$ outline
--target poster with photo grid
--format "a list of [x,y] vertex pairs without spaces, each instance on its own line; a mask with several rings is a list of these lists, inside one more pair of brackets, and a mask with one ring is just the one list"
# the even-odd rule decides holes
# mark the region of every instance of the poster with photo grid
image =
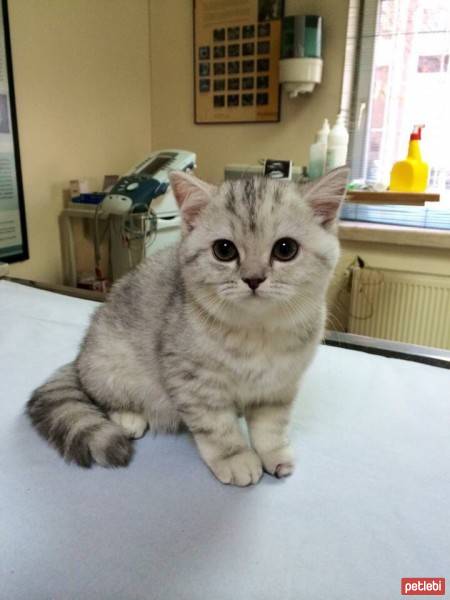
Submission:
[[283,0],[194,0],[194,76],[195,122],[199,124],[216,123],[273,122],[279,121],[279,89],[278,64],[280,53],[281,29],[281,21],[283,14]]
[[9,32],[8,7],[7,0],[0,0],[0,7],[0,262],[15,262],[29,258],[26,225],[25,210],[22,183],[15,106],[11,52]]

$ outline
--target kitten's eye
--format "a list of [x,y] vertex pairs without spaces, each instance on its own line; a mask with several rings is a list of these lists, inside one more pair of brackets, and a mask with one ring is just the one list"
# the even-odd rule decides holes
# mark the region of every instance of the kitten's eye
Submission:
[[294,239],[290,238],[280,238],[274,245],[272,251],[272,257],[277,260],[282,261],[289,261],[295,258],[298,253],[299,247],[298,243]]
[[237,249],[233,242],[229,240],[224,239],[220,239],[215,241],[212,246],[215,257],[219,260],[225,262],[229,262],[234,260],[238,258],[239,254]]

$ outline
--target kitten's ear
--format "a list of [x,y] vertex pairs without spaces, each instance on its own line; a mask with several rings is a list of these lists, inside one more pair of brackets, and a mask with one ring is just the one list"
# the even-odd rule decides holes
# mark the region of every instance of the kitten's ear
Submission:
[[184,222],[188,231],[193,229],[200,213],[210,201],[211,196],[215,189],[215,187],[201,180],[194,176],[181,171],[172,171],[169,175],[170,183]]
[[350,170],[348,167],[340,167],[331,171],[316,181],[307,184],[301,190],[303,197],[311,206],[315,216],[319,223],[325,228],[329,228],[336,222],[342,202],[344,198]]

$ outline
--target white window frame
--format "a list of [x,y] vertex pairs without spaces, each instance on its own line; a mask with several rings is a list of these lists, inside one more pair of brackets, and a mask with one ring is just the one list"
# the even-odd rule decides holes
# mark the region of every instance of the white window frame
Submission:
[[[352,178],[365,178],[367,170],[368,140],[368,124],[370,120],[370,94],[372,89],[373,67],[375,44],[375,33],[378,9],[378,0],[364,0],[358,4],[359,11],[359,29],[356,49],[352,58],[354,65],[354,74],[351,87],[352,91],[350,111],[351,119],[350,125],[349,156]],[[361,56],[365,57],[363,61],[368,67],[362,70],[358,68],[361,63]]]
[[[349,12],[347,30],[347,40],[341,98],[341,110],[348,116],[350,137],[349,141],[348,160],[351,170],[351,179],[367,179],[368,147],[369,143],[368,126],[371,117],[370,98],[373,81],[373,66],[376,38],[375,33],[380,0],[349,0]],[[410,227],[450,230],[450,213],[448,206],[416,207],[385,205],[368,205],[346,204],[340,218],[345,220],[392,224]],[[359,68],[362,63],[365,69]]]

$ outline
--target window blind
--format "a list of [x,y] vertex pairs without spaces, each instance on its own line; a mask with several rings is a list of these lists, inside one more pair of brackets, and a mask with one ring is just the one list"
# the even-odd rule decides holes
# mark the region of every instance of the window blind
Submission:
[[371,222],[413,227],[440,229],[450,230],[450,209],[444,209],[423,207],[391,206],[383,206],[349,203],[344,205],[341,214],[341,219],[353,221]]

